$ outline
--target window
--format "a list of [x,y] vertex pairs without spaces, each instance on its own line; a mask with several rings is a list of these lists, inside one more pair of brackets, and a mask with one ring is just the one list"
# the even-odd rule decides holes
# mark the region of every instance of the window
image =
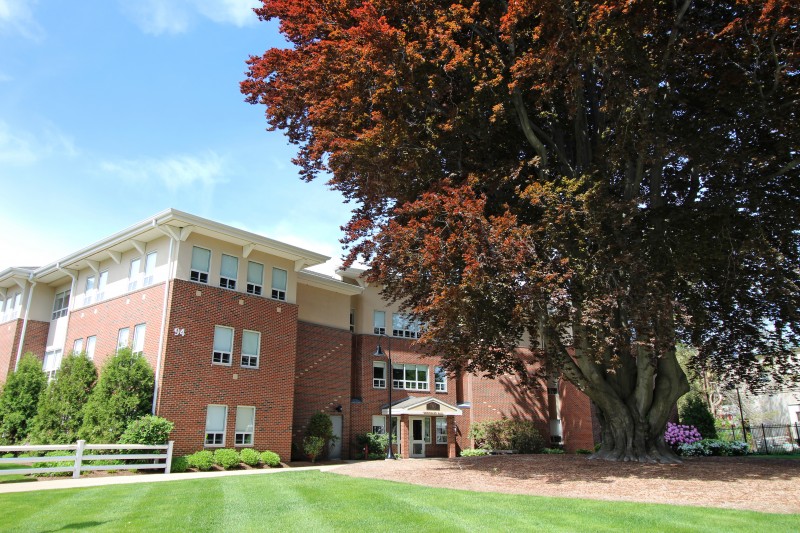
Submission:
[[96,301],[99,302],[105,299],[105,289],[107,284],[108,276],[108,271],[103,271],[99,273],[97,286]]
[[427,444],[431,444],[432,440],[431,429],[431,417],[424,417],[423,420],[423,424],[424,442]]
[[90,360],[94,357],[96,342],[96,336],[89,336],[86,340],[86,352],[87,356]]
[[205,446],[224,446],[227,414],[227,406],[223,405],[209,405],[207,408],[207,413],[205,435]]
[[420,390],[429,390],[428,375],[428,366],[423,365],[405,364],[397,364],[393,366],[393,387],[397,389]]
[[147,254],[145,261],[145,268],[143,286],[146,287],[152,284],[154,280],[154,275],[156,264],[157,256],[157,252],[154,251]]
[[386,417],[381,415],[372,415],[372,433],[381,434],[385,433],[386,429],[385,427],[386,423]]
[[221,326],[215,326],[214,335],[213,350],[212,363],[230,365],[233,341],[233,328]]
[[75,354],[80,354],[83,350],[83,338],[79,338],[74,341],[73,348],[72,352]]
[[220,281],[219,286],[227,289],[236,290],[236,282],[238,275],[238,258],[230,255],[222,254],[220,274]]
[[246,292],[255,295],[262,295],[263,277],[264,267],[262,264],[248,261],[247,282]]
[[436,366],[434,370],[435,392],[447,392],[447,376],[446,372],[442,367]]
[[351,309],[350,311],[349,320],[349,328],[351,333],[355,333],[355,309]]
[[57,319],[66,315],[69,305],[70,292],[71,291],[67,290],[56,294],[53,309],[52,316],[52,320]]
[[210,264],[211,252],[210,250],[194,246],[192,252],[192,258],[190,276],[190,280],[202,283],[208,283],[208,277]]
[[280,300],[286,300],[287,280],[287,271],[279,268],[273,268],[272,281],[272,298]]
[[238,406],[236,415],[235,438],[235,445],[245,446],[253,444],[254,423],[255,413],[255,407],[248,407]]
[[84,297],[84,305],[88,305],[92,303],[96,287],[96,279],[94,275],[92,275],[87,277],[85,286]]
[[385,334],[385,311],[374,311],[373,316],[373,320],[374,334],[378,335]]
[[43,370],[47,377],[49,382],[54,380],[57,372],[60,367],[62,358],[62,350],[51,350],[45,352],[43,367]]
[[379,361],[373,361],[373,388],[386,388],[386,363]]
[[261,336],[260,332],[244,330],[242,334],[242,350],[241,367],[258,368],[259,364],[260,346]]
[[436,444],[447,444],[447,419],[444,417],[437,417],[435,422],[436,434]]
[[121,349],[129,346],[130,329],[126,327],[119,330],[118,335],[117,348],[117,352]]
[[146,324],[142,323],[135,326],[134,330],[132,351],[139,354],[143,353],[144,347],[144,343],[146,328]]
[[392,335],[396,337],[413,338],[420,338],[420,326],[418,322],[414,321],[399,313],[392,313]]
[[136,258],[131,261],[130,265],[129,276],[128,291],[132,291],[138,289],[138,280],[141,268],[141,258]]

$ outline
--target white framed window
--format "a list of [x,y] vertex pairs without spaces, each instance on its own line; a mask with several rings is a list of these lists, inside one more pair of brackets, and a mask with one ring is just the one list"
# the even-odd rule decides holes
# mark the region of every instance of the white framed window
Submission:
[[62,355],[62,350],[54,350],[46,351],[43,364],[43,370],[47,377],[49,382],[55,379],[57,372],[61,365]]
[[108,270],[99,273],[97,285],[96,301],[99,302],[105,300],[105,291],[108,279]]
[[96,277],[93,275],[89,275],[86,280],[84,294],[84,305],[88,305],[92,303],[95,294],[96,286]]
[[201,283],[208,283],[208,279],[211,255],[211,251],[207,249],[194,246],[192,252],[192,257],[190,275],[190,280]]
[[138,284],[139,276],[141,269],[141,258],[136,258],[131,260],[130,265],[129,276],[128,291],[132,291],[138,289]]
[[122,328],[118,331],[117,350],[118,351],[123,348],[129,347],[130,328],[126,328]]
[[447,421],[446,417],[437,417],[435,422],[436,440],[436,444],[447,444]]
[[373,361],[373,388],[386,388],[386,363],[381,361]]
[[226,365],[231,365],[231,361],[233,341],[233,328],[222,326],[215,326],[213,348],[212,363]]
[[157,256],[157,252],[153,251],[146,255],[144,277],[143,286],[146,287],[152,284],[154,280],[154,275],[156,266]]
[[255,295],[262,295],[263,287],[263,281],[264,265],[252,261],[248,261],[247,281],[246,292]]
[[349,328],[351,333],[355,333],[355,313],[356,313],[355,309],[350,309],[349,322]]
[[429,390],[428,371],[428,366],[424,365],[406,364],[395,364],[392,369],[393,377],[393,387],[396,389],[419,390]]
[[424,417],[423,420],[423,427],[424,441],[427,445],[432,443],[431,420],[431,417]]
[[372,433],[379,434],[384,434],[386,430],[386,417],[381,415],[372,415]]
[[386,330],[385,325],[385,311],[373,311],[373,326],[374,334],[378,335],[385,334]]
[[434,374],[435,392],[447,392],[447,376],[446,372],[442,367],[436,366],[434,369]]
[[89,336],[86,340],[86,351],[87,357],[91,360],[94,358],[96,342],[96,336]]
[[146,323],[136,325],[134,328],[133,341],[132,351],[135,353],[142,354],[144,350],[144,344],[146,329]]
[[52,316],[52,320],[60,318],[66,315],[69,307],[70,291],[66,290],[56,294],[54,302]]
[[223,253],[221,257],[220,278],[219,286],[227,289],[236,290],[236,283],[238,276],[238,257],[232,256]]
[[84,339],[83,338],[79,338],[74,341],[73,346],[73,350],[71,351],[75,354],[80,354],[83,350]]
[[227,416],[227,405],[208,405],[207,412],[205,434],[205,446],[224,446],[225,440],[225,435]]
[[279,300],[286,300],[287,282],[287,271],[276,267],[272,268],[272,298]]
[[243,330],[242,335],[242,346],[241,367],[258,368],[259,364],[261,337],[261,333],[256,331]]
[[419,338],[421,329],[419,323],[400,313],[392,313],[392,334],[394,337],[413,338]]
[[237,406],[235,432],[235,445],[240,446],[252,446],[253,441],[255,414],[255,407],[245,406]]

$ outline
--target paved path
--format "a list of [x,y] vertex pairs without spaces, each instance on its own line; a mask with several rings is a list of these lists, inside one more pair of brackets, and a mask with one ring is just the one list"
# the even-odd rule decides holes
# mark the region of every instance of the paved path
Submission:
[[[327,471],[340,467],[342,464],[285,468],[271,468],[240,470],[200,472],[188,473],[137,475],[133,475],[74,478],[63,478],[44,481],[29,481],[0,483],[0,495],[5,493],[26,492],[45,490],[64,489],[125,484],[188,480],[229,476],[271,474],[312,470]],[[7,470],[3,473],[13,472]]]

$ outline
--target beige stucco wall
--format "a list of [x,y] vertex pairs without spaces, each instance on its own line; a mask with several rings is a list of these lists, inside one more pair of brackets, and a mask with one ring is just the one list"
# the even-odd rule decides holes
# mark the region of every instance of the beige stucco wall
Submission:
[[350,297],[345,295],[301,283],[297,287],[298,319],[302,321],[342,329],[349,330]]

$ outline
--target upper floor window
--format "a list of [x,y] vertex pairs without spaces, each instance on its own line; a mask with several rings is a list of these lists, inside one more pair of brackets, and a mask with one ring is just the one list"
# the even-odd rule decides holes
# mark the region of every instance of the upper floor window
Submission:
[[236,288],[236,283],[238,275],[238,259],[239,258],[222,253],[220,275],[220,281],[219,286],[225,288],[235,290]]
[[205,440],[204,444],[207,446],[224,446],[227,415],[227,406],[223,405],[208,405],[207,410],[207,415],[205,433]]
[[74,341],[73,348],[73,353],[76,354],[83,352],[83,348],[84,340],[83,338],[79,338]]
[[194,246],[192,252],[192,258],[190,276],[190,280],[202,283],[208,283],[208,279],[210,264],[211,252],[210,250]]
[[133,341],[133,345],[132,349],[133,353],[143,354],[144,348],[144,344],[146,328],[146,324],[142,323],[144,324],[139,324],[134,327]]
[[222,326],[215,326],[214,333],[212,363],[218,364],[229,365],[231,364],[232,349],[233,343],[233,328]]
[[264,266],[259,263],[248,261],[247,281],[246,292],[255,295],[262,295]]
[[69,306],[70,292],[71,291],[67,290],[56,294],[53,308],[52,317],[53,320],[65,316]]
[[143,286],[148,286],[152,284],[154,280],[154,275],[156,264],[157,256],[157,252],[154,251],[147,254],[145,261],[145,268]]
[[253,440],[255,413],[255,407],[241,406],[237,406],[235,433],[235,445],[253,445]]
[[96,287],[96,279],[94,275],[89,275],[86,280],[84,295],[84,305],[88,305],[92,303]]
[[121,349],[129,346],[130,328],[124,327],[126,328],[122,328],[118,331],[117,352]]
[[130,263],[129,277],[128,290],[131,291],[138,289],[138,281],[141,268],[141,258],[134,258]]
[[428,373],[428,366],[424,365],[406,364],[395,364],[392,370],[393,387],[397,389],[420,390],[429,390]]
[[436,366],[434,370],[435,392],[447,392],[447,376],[446,372],[442,367]]
[[420,338],[420,328],[419,323],[400,313],[392,313],[392,335],[396,337],[413,338]]
[[373,361],[373,388],[386,388],[386,363],[381,361]]
[[378,335],[385,334],[386,330],[385,325],[385,311],[374,311],[373,318],[373,326],[374,334]]
[[86,340],[86,352],[87,356],[90,360],[94,357],[96,342],[96,336],[89,336]]
[[99,273],[97,285],[97,289],[96,298],[97,302],[104,300],[105,296],[105,291],[108,279],[108,270]]
[[279,268],[273,268],[272,279],[272,298],[280,300],[286,300],[287,280],[287,271]]
[[61,365],[62,357],[62,350],[51,350],[45,352],[45,355],[43,365],[43,372],[47,375],[48,381],[52,381],[55,379],[57,372]]
[[260,344],[261,336],[260,332],[254,331],[244,330],[242,334],[242,349],[241,366],[244,367],[256,368],[259,366]]

